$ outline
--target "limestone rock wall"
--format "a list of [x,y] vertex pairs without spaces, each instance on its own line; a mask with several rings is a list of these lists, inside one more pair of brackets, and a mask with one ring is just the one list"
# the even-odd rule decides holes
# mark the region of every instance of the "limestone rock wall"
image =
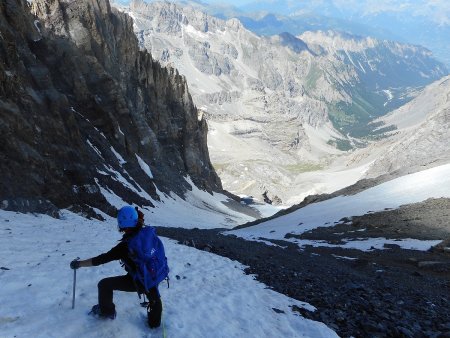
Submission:
[[[140,51],[132,27],[132,18],[112,8],[107,0],[34,0],[31,6],[23,0],[7,0],[0,3],[0,169],[2,176],[0,183],[0,201],[25,200],[44,201],[59,208],[71,207],[88,211],[94,206],[112,215],[116,210],[104,197],[103,190],[114,193],[130,203],[151,205],[150,197],[158,199],[155,187],[164,192],[173,191],[181,195],[190,187],[182,177],[189,175],[197,186],[209,191],[222,189],[220,181],[211,165],[206,143],[207,127],[193,103],[185,80],[176,70],[163,68],[146,52]],[[149,166],[153,177],[149,177],[142,168],[142,161]]]

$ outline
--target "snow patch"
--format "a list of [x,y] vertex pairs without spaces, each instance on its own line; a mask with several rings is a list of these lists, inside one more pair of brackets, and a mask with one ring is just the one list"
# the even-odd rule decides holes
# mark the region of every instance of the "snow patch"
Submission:
[[121,166],[122,165],[124,164],[127,163],[127,161],[125,161],[121,155],[111,146],[110,148],[111,150],[114,154],[118,160]]
[[34,20],[34,25],[36,29],[37,29],[40,34],[41,34],[41,31],[38,25],[40,23],[39,20]]
[[293,242],[302,247],[306,246],[339,248],[350,249],[355,249],[368,252],[375,250],[382,250],[389,249],[388,245],[398,245],[400,248],[412,250],[427,251],[432,247],[440,243],[442,240],[429,240],[405,239],[370,238],[359,238],[355,239],[341,239],[345,244],[331,244],[325,241],[303,240],[294,240]]
[[123,206],[129,204],[125,202],[124,202],[122,198],[118,196],[113,192],[101,186],[97,178],[94,178],[94,179],[102,194],[105,197],[109,204],[119,209]]
[[154,178],[154,177],[148,164],[143,160],[136,154],[135,155],[141,168],[146,174],[149,178],[153,180]]
[[160,200],[151,202],[155,205],[155,209],[143,212],[153,225],[169,227],[198,228],[204,229],[217,228],[230,228],[256,219],[252,217],[235,211],[227,206],[227,203],[231,201],[227,196],[216,193],[211,194],[205,191],[198,189],[193,183],[189,177],[185,180],[191,185],[192,190],[185,193],[184,199],[172,193],[169,195],[163,193],[155,187]]
[[95,151],[100,158],[104,160],[104,159],[99,149],[92,144],[88,138],[86,141],[89,146]]

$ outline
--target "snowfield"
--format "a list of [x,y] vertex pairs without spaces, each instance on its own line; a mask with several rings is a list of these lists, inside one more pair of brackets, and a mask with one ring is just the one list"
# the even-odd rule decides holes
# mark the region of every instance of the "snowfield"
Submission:
[[[58,220],[45,215],[24,214],[0,210],[0,301],[0,333],[1,337],[185,337],[337,337],[336,333],[322,323],[306,319],[293,309],[297,307],[315,311],[311,305],[274,292],[244,272],[245,266],[235,261],[179,244],[163,237],[171,270],[170,288],[163,282],[160,287],[164,306],[163,327],[152,331],[146,326],[145,309],[141,308],[136,293],[115,292],[115,301],[118,314],[116,320],[99,320],[87,315],[91,307],[97,303],[97,283],[104,277],[124,274],[119,262],[112,262],[103,266],[77,269],[76,308],[71,310],[73,278],[73,272],[69,267],[70,261],[77,257],[84,259],[95,256],[112,248],[121,237],[116,225],[116,220],[100,212],[107,221],[89,220],[68,211],[62,211],[62,219]],[[450,197],[450,163],[389,181],[352,196],[342,196],[309,205],[292,213],[249,228],[225,232],[251,240],[283,239],[287,233],[300,234],[314,228],[333,225],[342,218],[390,208],[396,208],[403,204],[419,202],[432,197]],[[160,202],[155,202],[156,208],[145,208],[146,221],[155,226],[166,226],[210,228],[228,227],[254,219],[228,207],[226,196],[206,193],[192,185],[192,190],[186,196],[186,200],[163,195]],[[364,250],[382,249],[385,243],[393,243],[409,249],[425,250],[440,241],[421,241],[413,239],[398,241],[381,238],[351,240],[340,247]],[[103,192],[112,205],[119,207],[126,204],[110,191],[103,188]],[[299,245],[330,246],[329,243],[290,238]],[[276,209],[266,205],[259,208],[267,216]]]
[[[240,224],[255,220],[255,218],[235,210],[226,205],[231,202],[230,198],[222,194],[216,193],[211,194],[197,188],[188,176],[186,180],[190,185],[192,190],[185,193],[185,200],[175,194],[167,195],[156,189],[161,201],[156,201],[150,196],[143,191],[134,191],[149,200],[154,204],[156,208],[144,207],[142,210],[147,217],[146,219],[151,219],[153,224],[166,227],[199,228],[203,229],[220,228],[232,228]],[[119,209],[126,204],[122,199],[112,192],[103,187],[98,185],[103,194],[109,203]],[[260,203],[252,206],[262,217],[268,217],[279,211],[280,207]],[[119,181],[126,187],[131,187],[131,183],[121,176]],[[111,169],[110,173],[119,176],[119,173]]]
[[298,235],[318,227],[334,226],[344,217],[359,216],[371,212],[381,211],[387,208],[393,209],[405,204],[420,202],[430,198],[450,197],[450,164],[447,164],[398,178],[384,183],[351,196],[340,196],[320,202],[311,204],[294,212],[251,227],[225,232],[250,240],[260,240],[269,239],[288,240],[297,244],[301,247],[305,245],[342,247],[364,250],[381,249],[385,244],[396,244],[406,249],[427,250],[432,246],[437,244],[441,241],[421,241],[412,239],[396,240],[396,241],[380,238],[365,239],[348,241],[345,245],[331,245],[325,242],[298,239],[294,238],[286,239],[284,235],[289,234]]
[[[277,293],[243,272],[246,267],[235,261],[179,244],[163,237],[171,270],[170,289],[163,282],[160,288],[164,308],[163,327],[152,331],[146,326],[144,309],[139,306],[139,300],[136,293],[115,292],[118,316],[115,320],[99,320],[87,315],[92,305],[97,304],[97,282],[105,277],[124,274],[118,261],[103,266],[77,269],[76,308],[71,310],[73,273],[69,266],[70,261],[77,257],[85,259],[105,252],[115,245],[120,238],[115,219],[103,214],[107,221],[89,220],[65,210],[60,221],[47,216],[0,211],[0,300],[0,337],[159,337],[163,336],[174,337],[337,337],[336,333],[323,324],[302,318],[293,308],[298,307],[314,311],[312,306]],[[450,163],[392,180],[352,196],[342,196],[309,205],[293,213],[249,228],[227,232],[250,240],[283,239],[287,233],[300,234],[316,227],[333,225],[344,217],[396,207],[408,203],[419,202],[431,197],[450,197]],[[155,226],[168,226],[214,228],[232,225],[252,218],[227,208],[225,196],[208,194],[194,187],[185,201],[162,195],[162,201],[157,203],[157,208],[144,209],[147,221]],[[394,243],[410,249],[425,250],[438,241],[403,240],[399,242],[381,238],[351,240],[342,247],[364,250],[381,249],[385,243]],[[104,193],[110,202],[119,207],[125,203],[104,188]],[[331,246],[323,242],[298,240],[294,238],[290,240],[300,245]]]
[[125,273],[118,262],[112,262],[102,266],[77,269],[76,303],[75,310],[71,310],[73,273],[69,266],[70,261],[77,257],[88,258],[106,251],[116,244],[120,237],[115,220],[107,216],[107,221],[88,220],[69,212],[63,212],[63,220],[57,220],[47,216],[0,211],[0,301],[0,334],[1,338],[26,337],[109,337],[163,337],[205,337],[337,337],[334,332],[321,323],[305,319],[291,309],[293,305],[314,310],[311,306],[270,290],[243,272],[244,266],[234,261],[178,244],[163,237],[171,270],[170,288],[163,282],[160,286],[164,310],[163,316],[164,328],[151,331],[146,325],[144,308],[140,307],[137,293],[115,292],[114,296],[117,312],[116,320],[99,320],[87,315],[92,305],[97,304],[97,284],[100,279]]

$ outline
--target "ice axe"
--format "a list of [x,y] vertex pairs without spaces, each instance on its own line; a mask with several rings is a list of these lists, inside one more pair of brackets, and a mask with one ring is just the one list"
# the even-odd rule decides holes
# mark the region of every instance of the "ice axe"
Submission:
[[[74,270],[73,285],[73,292],[72,305],[72,309],[74,309],[75,305],[75,298],[76,282],[76,273],[77,269],[72,269]],[[78,257],[74,260],[77,261],[81,258]]]

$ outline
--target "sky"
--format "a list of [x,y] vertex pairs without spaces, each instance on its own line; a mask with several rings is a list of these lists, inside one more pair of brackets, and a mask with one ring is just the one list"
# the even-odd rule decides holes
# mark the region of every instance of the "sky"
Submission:
[[[450,24],[450,1],[446,0],[367,0],[363,1],[359,0],[315,0],[313,1],[306,1],[307,6],[319,8],[325,4],[331,3],[337,7],[344,10],[352,11],[356,10],[361,13],[370,14],[385,12],[398,12],[407,11],[414,15],[431,17],[437,22],[445,24]],[[230,1],[216,0],[202,0],[203,2],[215,4],[219,3],[230,4],[239,7],[251,3],[255,3],[259,1],[247,0],[240,1],[234,0]],[[285,2],[287,7],[291,2],[294,6],[298,6],[303,1],[298,1],[286,0]],[[271,0],[266,0],[265,2],[271,2]],[[273,1],[280,2],[276,0],[272,0]]]
[[[260,2],[268,3],[272,2],[276,3],[279,8],[285,9],[290,7],[297,8],[301,7],[313,9],[320,13],[321,9],[330,7],[332,5],[344,12],[360,15],[368,15],[387,12],[392,13],[404,12],[408,15],[426,17],[431,20],[440,25],[450,25],[450,1],[446,0],[353,0],[323,0],[303,1],[285,0],[282,6],[283,0],[267,0],[263,1],[247,0],[232,0],[228,1],[220,0],[198,0],[207,4],[217,4],[232,5],[239,8],[249,4],[254,4]],[[129,3],[130,0],[115,0],[122,3]],[[144,0],[150,2],[159,0]],[[176,2],[178,0],[171,0]]]
[[[332,5],[344,12],[353,13],[357,13],[357,15],[368,15],[387,12],[392,13],[404,12],[408,15],[426,17],[431,20],[440,25],[450,25],[450,1],[446,0],[350,0],[324,0],[302,1],[285,0],[282,6],[283,0],[267,0],[263,1],[247,0],[231,0],[227,1],[221,0],[197,0],[207,4],[216,4],[231,5],[239,8],[249,4],[254,4],[260,2],[269,3],[273,2],[285,9],[291,7],[296,8],[300,7],[314,9],[320,14],[321,9],[330,7]],[[127,4],[131,0],[114,0],[123,4]],[[148,2],[159,1],[157,0],[143,0]],[[178,0],[170,0],[176,2]]]
[[225,4],[232,5],[237,7],[248,4],[254,2],[254,0],[232,0],[228,1],[218,0],[202,0],[202,2],[210,4]]

